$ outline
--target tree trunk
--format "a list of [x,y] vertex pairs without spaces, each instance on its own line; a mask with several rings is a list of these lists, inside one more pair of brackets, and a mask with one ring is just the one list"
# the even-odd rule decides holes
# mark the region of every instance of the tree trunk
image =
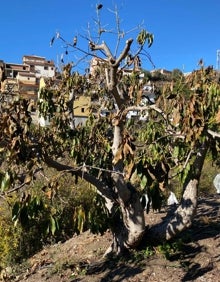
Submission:
[[112,213],[113,223],[112,229],[113,237],[113,243],[106,253],[113,252],[117,254],[122,252],[126,249],[135,248],[141,241],[145,232],[145,221],[143,209],[138,194],[132,186],[131,184],[126,182],[124,178],[123,171],[123,157],[120,156],[123,127],[123,123],[119,123],[114,126],[114,137],[113,141],[112,150],[114,158],[114,173],[112,173],[112,177],[114,184],[115,195],[117,195],[117,200],[116,198],[117,206]]
[[[118,189],[122,189],[126,192],[122,194],[122,198],[119,195],[118,200],[119,206],[115,205],[111,212],[111,216],[113,224],[112,223],[111,229],[113,237],[113,241],[111,245],[105,254],[113,253],[118,254],[124,252],[125,250],[134,248],[138,246],[142,240],[143,236],[145,232],[145,222],[143,208],[142,208],[138,194],[134,189],[125,183],[124,184],[120,183],[120,188]],[[130,196],[126,201],[123,195],[127,195],[130,194]]]
[[[111,229],[113,237],[113,242],[109,248],[106,252],[106,254],[112,252],[118,254],[122,252],[128,248],[133,248],[137,246],[141,241],[143,237],[145,230],[145,226],[144,213],[137,193],[130,185],[125,182],[122,174],[116,172],[112,174],[112,178],[114,179],[115,185],[114,187],[110,187],[95,177],[87,173],[80,170],[73,170],[73,167],[56,162],[58,161],[53,160],[46,155],[44,155],[44,160],[47,165],[56,169],[59,171],[68,171],[75,174],[84,179],[96,187],[99,192],[104,198],[106,201],[106,207],[110,214],[112,221]],[[118,196],[116,200],[116,198],[118,192]]]
[[161,224],[153,226],[149,231],[149,237],[155,238],[159,241],[169,240],[173,238],[178,234],[183,231],[187,228],[191,226],[196,212],[197,204],[198,187],[202,169],[207,151],[207,141],[205,141],[200,148],[197,153],[197,155],[189,173],[186,179],[184,186],[184,190],[180,205],[179,206],[171,217],[167,217]]
[[74,111],[73,113],[74,103],[75,97],[73,89],[69,94],[69,99],[67,104],[68,108],[69,116],[69,123],[71,130],[75,130]]

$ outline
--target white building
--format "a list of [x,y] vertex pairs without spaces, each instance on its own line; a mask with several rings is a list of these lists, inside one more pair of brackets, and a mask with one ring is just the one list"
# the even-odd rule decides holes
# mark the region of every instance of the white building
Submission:
[[37,78],[43,77],[48,78],[46,77],[51,78],[55,76],[55,66],[54,62],[50,60],[46,60],[44,57],[36,56],[25,55],[24,57],[23,55],[23,64],[26,65],[30,66],[30,72],[34,73]]

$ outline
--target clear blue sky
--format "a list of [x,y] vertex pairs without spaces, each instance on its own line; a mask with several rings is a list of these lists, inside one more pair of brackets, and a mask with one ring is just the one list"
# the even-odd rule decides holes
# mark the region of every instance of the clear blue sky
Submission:
[[[86,30],[89,22],[92,27],[96,16],[96,4],[103,3],[101,14],[107,29],[111,29],[115,24],[113,13],[109,12],[108,8],[113,9],[114,5],[117,5],[122,23],[121,27],[124,31],[131,29],[144,21],[145,28],[154,34],[154,43],[151,48],[147,50],[150,54],[156,68],[165,68],[169,70],[177,68],[185,72],[191,71],[197,68],[198,62],[202,57],[206,66],[211,65],[216,66],[216,54],[220,47],[220,0],[120,0],[102,0],[98,1],[90,0],[17,0],[11,1],[1,1],[0,32],[0,58],[6,62],[17,63],[22,63],[22,55],[36,55],[45,57],[49,60],[59,61],[61,55],[65,50],[60,42],[56,41],[52,47],[50,47],[50,40],[57,30],[66,39],[72,41],[73,36],[76,34],[86,35]],[[63,58],[67,62],[77,60],[76,54],[74,52]],[[147,60],[143,66],[148,69],[152,69],[152,66]],[[79,43],[85,48],[84,41],[80,36]],[[110,46],[114,42],[111,39]],[[128,34],[129,38],[133,34]]]

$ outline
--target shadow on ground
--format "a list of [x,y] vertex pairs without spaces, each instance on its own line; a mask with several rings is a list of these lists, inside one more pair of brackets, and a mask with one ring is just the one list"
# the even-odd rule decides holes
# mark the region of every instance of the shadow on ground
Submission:
[[[207,197],[199,200],[197,214],[194,220],[192,227],[184,232],[172,242],[175,242],[181,239],[181,250],[168,257],[169,262],[173,263],[177,261],[179,262],[179,266],[183,271],[183,275],[176,281],[195,281],[211,272],[215,269],[218,271],[218,267],[216,268],[216,264],[219,264],[220,260],[220,255],[217,249],[220,245],[220,243],[214,244],[220,241],[220,221],[219,223],[220,211],[219,207],[220,203],[220,196],[216,195],[213,197]],[[132,278],[141,273],[148,267],[148,263],[146,259],[144,263],[134,265],[123,263],[114,263],[110,260],[98,265],[92,267],[88,270],[88,274],[102,273],[105,272],[100,281],[102,282],[113,281],[125,281],[129,276],[129,281],[132,281]],[[210,246],[206,246],[206,244],[210,244]],[[146,248],[147,244],[143,247]]]
[[96,274],[105,272],[104,277],[100,278],[100,282],[109,282],[114,280],[119,282],[121,281],[125,281],[125,280],[128,276],[130,279],[138,274],[143,272],[143,266],[137,265],[139,266],[132,265],[128,265],[123,263],[119,264],[115,264],[110,261],[105,261],[105,262],[98,266],[93,266],[88,269],[87,275]]

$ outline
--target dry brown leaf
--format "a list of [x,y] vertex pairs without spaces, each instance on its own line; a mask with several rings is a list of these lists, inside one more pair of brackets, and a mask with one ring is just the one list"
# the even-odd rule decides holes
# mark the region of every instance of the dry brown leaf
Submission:
[[130,154],[133,155],[133,151],[129,144],[127,143],[125,143],[123,149],[123,153],[125,157]]
[[215,119],[217,123],[220,123],[220,108],[217,114],[216,113]]
[[133,169],[134,165],[134,161],[132,160],[125,168],[125,179],[128,179],[126,180],[130,179]]
[[122,149],[119,149],[114,157],[113,161],[112,162],[114,165],[120,160],[122,159]]
[[175,110],[174,108],[173,117],[173,121],[172,122],[174,126],[178,125],[180,121],[181,117],[179,111],[180,110],[176,108]]

